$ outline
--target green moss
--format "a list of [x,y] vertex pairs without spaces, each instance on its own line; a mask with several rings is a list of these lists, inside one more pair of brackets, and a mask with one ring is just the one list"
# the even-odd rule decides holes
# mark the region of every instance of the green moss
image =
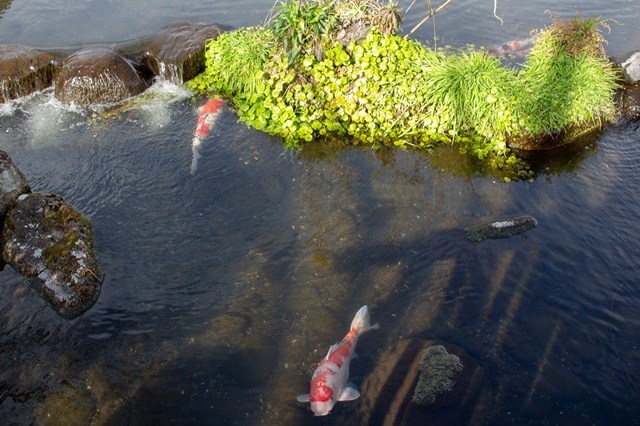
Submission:
[[451,391],[455,385],[454,378],[463,368],[461,361],[456,355],[448,353],[444,347],[440,345],[430,347],[424,351],[422,360],[420,366],[420,375],[414,391],[412,399],[413,402],[420,405],[429,405],[435,402],[439,396]]
[[[617,75],[597,48],[602,40],[598,31],[599,19],[558,21],[540,36],[522,72],[503,67],[497,59],[483,51],[465,50],[446,55],[429,49],[417,42],[398,36],[389,9],[378,8],[376,12],[358,12],[357,2],[294,1],[282,5],[270,28],[255,27],[225,34],[207,44],[207,70],[190,84],[191,88],[228,97],[237,108],[240,120],[255,128],[283,138],[287,145],[297,147],[327,135],[344,137],[356,144],[365,144],[375,147],[425,148],[437,143],[458,143],[461,150],[487,160],[495,167],[522,171],[522,162],[507,149],[508,139],[554,134],[570,126],[600,125],[615,116],[613,94],[617,87]],[[358,13],[367,17],[366,25],[372,26],[365,39],[343,45],[335,34],[358,21]],[[382,33],[374,26],[381,18],[391,22]]]

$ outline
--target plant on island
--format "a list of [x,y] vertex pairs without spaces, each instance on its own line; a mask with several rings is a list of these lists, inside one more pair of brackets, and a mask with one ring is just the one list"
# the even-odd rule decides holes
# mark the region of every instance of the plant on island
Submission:
[[227,97],[237,109],[240,120],[255,128],[280,137],[290,146],[297,147],[323,137],[334,136],[374,147],[387,146],[426,148],[436,143],[458,143],[462,151],[472,153],[499,168],[518,164],[520,160],[508,149],[509,141],[525,138],[533,139],[560,133],[568,128],[598,127],[613,119],[616,113],[614,98],[619,76],[604,54],[600,29],[607,23],[594,17],[588,19],[554,20],[553,25],[540,33],[521,70],[504,67],[498,59],[484,51],[469,48],[446,54],[398,34],[400,16],[393,2],[384,4],[377,0],[290,0],[274,9],[274,15],[266,25],[246,28],[223,34],[206,44],[206,70],[187,84],[192,90]]

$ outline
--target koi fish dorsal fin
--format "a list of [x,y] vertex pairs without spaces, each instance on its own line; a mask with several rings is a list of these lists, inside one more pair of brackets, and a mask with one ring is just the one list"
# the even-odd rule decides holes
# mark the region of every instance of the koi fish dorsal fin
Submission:
[[310,394],[300,394],[302,395],[298,395],[296,399],[297,399],[298,402],[305,403],[310,402]]
[[330,355],[334,352],[339,348],[339,344],[333,344],[329,349],[326,356],[325,355],[325,359],[329,359]]
[[338,401],[351,401],[356,399],[360,397],[360,393],[351,382],[347,383],[339,397]]

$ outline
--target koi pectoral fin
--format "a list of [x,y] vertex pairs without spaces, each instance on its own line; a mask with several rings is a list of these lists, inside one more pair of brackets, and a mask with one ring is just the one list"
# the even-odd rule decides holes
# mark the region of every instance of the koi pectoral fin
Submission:
[[300,394],[302,395],[298,395],[296,399],[297,399],[298,402],[307,403],[305,402],[310,402],[310,394]]
[[356,399],[359,398],[360,394],[353,384],[349,383],[348,383],[343,390],[338,400],[341,401],[351,401]]

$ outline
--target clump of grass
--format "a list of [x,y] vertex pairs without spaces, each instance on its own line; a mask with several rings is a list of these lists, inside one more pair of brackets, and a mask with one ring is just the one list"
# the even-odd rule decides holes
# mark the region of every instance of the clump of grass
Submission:
[[335,9],[338,22],[338,30],[347,31],[354,26],[360,25],[368,29],[375,28],[382,34],[394,34],[398,32],[401,21],[401,17],[395,1],[390,0],[388,3],[384,4],[377,0],[346,0],[336,2]]
[[275,36],[271,30],[260,27],[252,27],[222,34],[208,42],[205,51],[205,71],[192,80],[188,84],[191,89],[199,91],[222,91],[227,97],[253,99],[264,80],[264,67],[267,60],[275,54],[277,44]]
[[321,46],[323,42],[335,26],[336,20],[333,1],[329,0],[306,1],[300,0],[290,0],[286,2],[281,2],[275,7],[276,14],[268,24],[273,31],[275,36],[283,43],[283,47],[289,63],[292,64],[298,56],[313,53],[319,60],[322,56]]
[[610,30],[607,22],[593,16],[588,19],[577,17],[570,19],[558,19],[554,17],[551,27],[547,28],[536,43],[535,49],[543,51],[545,55],[552,57],[557,57],[566,54],[573,58],[577,58],[583,55],[606,58],[603,46],[606,41],[602,34],[601,27],[605,29]]
[[481,51],[464,51],[457,55],[451,55],[430,70],[423,83],[425,92],[430,94],[424,98],[434,114],[445,114],[449,119],[449,128],[451,135],[475,133],[502,145],[497,148],[504,149],[504,135],[510,133],[517,124],[513,113],[516,99],[513,93],[517,74],[501,66],[498,59]]
[[612,65],[605,56],[602,44],[604,40],[598,27],[607,24],[603,21],[593,17],[589,19],[576,18],[569,20],[556,20],[551,27],[540,35],[531,53],[527,56],[524,69],[519,76],[519,92],[521,116],[525,118],[523,129],[527,135],[554,134],[570,126],[600,126],[605,122],[613,119],[616,112],[613,96],[618,87],[618,77]]
[[[333,40],[340,38],[340,33],[363,32],[362,39],[371,28],[376,28],[381,34],[394,34],[398,31],[401,19],[400,15],[395,3],[391,0],[386,5],[377,0],[288,0],[279,3],[274,9],[275,15],[268,21],[268,28],[272,29],[277,39],[281,41],[289,65],[293,64],[297,58],[312,54],[319,60],[323,59],[323,48],[330,48]],[[355,39],[347,37],[349,41]]]

